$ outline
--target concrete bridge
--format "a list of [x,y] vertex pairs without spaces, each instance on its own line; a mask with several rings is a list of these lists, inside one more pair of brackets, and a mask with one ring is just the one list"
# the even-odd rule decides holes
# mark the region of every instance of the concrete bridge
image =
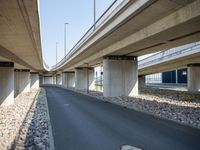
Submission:
[[[13,103],[14,97],[20,93],[25,92],[39,85],[39,74],[41,74],[40,79],[44,81],[40,83],[53,83],[62,84],[67,87],[74,87],[79,90],[93,89],[94,81],[94,68],[103,62],[104,74],[104,97],[112,97],[124,95],[127,96],[136,96],[138,93],[138,65],[137,57],[142,55],[175,47],[194,42],[200,41],[200,32],[199,28],[200,22],[200,0],[191,0],[185,1],[173,0],[141,0],[135,1],[129,0],[117,1],[97,22],[95,26],[91,27],[88,31],[61,62],[52,67],[48,67],[43,63],[41,45],[39,22],[38,4],[36,0],[28,1],[17,0],[12,2],[5,0],[1,0],[0,18],[2,23],[0,29],[0,73],[0,89],[2,89],[0,96],[0,104],[5,105]],[[191,85],[196,85],[197,87],[194,91],[200,91],[200,83],[196,81],[200,68],[198,60],[195,64],[186,64],[190,66],[189,73]]]
[[[198,66],[197,64],[199,63],[200,55],[200,42],[196,42],[194,43],[193,43],[174,48],[164,51],[162,51],[139,61],[138,66],[140,79],[141,81],[144,80],[144,75],[147,75],[156,73],[169,71],[173,70],[178,69],[188,68],[188,74],[189,72],[188,79],[188,90],[191,91],[198,91],[199,89],[199,82],[197,77],[192,75],[198,74],[200,73],[197,69],[192,71],[195,71],[195,73],[191,71],[192,64],[196,64]],[[195,79],[196,84],[191,84],[191,80],[193,80]]]

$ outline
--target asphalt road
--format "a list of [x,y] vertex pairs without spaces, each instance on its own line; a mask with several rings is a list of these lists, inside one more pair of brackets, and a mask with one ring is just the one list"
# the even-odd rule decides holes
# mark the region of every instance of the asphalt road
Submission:
[[76,93],[65,89],[51,86],[43,86],[46,90],[48,104],[54,139],[54,143],[56,150],[119,150],[121,145],[133,145],[144,150],[200,150],[200,131],[189,127],[180,125],[173,122],[157,118],[149,115],[125,108],[110,103],[104,102],[94,98]]

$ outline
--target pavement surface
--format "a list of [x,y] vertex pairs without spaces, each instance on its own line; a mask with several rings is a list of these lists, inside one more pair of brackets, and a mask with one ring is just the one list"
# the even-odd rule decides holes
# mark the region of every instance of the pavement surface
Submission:
[[120,150],[122,145],[132,145],[144,150],[200,150],[200,130],[195,129],[187,126],[180,125],[171,121],[165,120],[143,113],[132,110],[113,104],[99,100],[95,98],[84,95],[54,86],[43,86],[46,90],[48,104],[54,139],[55,150]]

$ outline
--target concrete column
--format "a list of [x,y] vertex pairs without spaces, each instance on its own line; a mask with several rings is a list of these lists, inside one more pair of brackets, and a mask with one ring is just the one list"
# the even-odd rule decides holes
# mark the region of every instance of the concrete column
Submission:
[[187,71],[188,73],[187,78],[188,76],[188,91],[195,92],[199,92],[200,90],[200,64],[189,64],[188,67],[188,71]]
[[58,85],[62,85],[62,78],[60,74],[57,74],[56,77],[56,84]]
[[103,66],[104,72],[103,77],[104,81],[103,86],[104,89],[103,94],[105,97],[109,97],[126,96],[137,96],[138,94],[138,74],[137,61],[137,57],[129,56],[108,56],[103,58]]
[[145,87],[145,83],[146,85],[145,80],[145,75],[141,75],[143,76],[139,76],[139,87]]
[[53,84],[56,84],[56,75],[53,75]]
[[31,89],[38,89],[39,87],[39,73],[37,72],[31,72],[30,77],[31,75]]
[[44,76],[44,84],[53,84],[53,76],[49,76],[48,75]]
[[39,75],[39,85],[40,87],[43,83],[43,77],[44,79],[43,75]]
[[62,85],[67,88],[70,88],[75,87],[75,72],[73,71],[65,71],[67,72],[63,72],[63,76],[61,77],[63,77],[62,81]]
[[14,103],[14,63],[12,62],[0,62],[0,106],[5,106],[10,105]]
[[63,87],[67,87],[67,76],[66,72],[62,72],[61,76],[62,84]]
[[71,88],[74,87],[75,87],[75,72],[68,72],[67,75],[67,87]]
[[79,90],[85,90],[89,89],[92,90],[94,89],[94,68],[90,68],[84,67],[82,68],[76,68],[75,71],[75,88]]
[[30,92],[30,70],[26,69],[18,70],[20,69],[15,69],[15,83],[14,81],[15,85],[15,96],[16,96],[23,93]]

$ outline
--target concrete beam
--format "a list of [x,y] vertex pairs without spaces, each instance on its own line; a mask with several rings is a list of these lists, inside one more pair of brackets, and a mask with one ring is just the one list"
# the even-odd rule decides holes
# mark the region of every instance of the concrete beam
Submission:
[[107,56],[109,57],[104,57],[103,62],[104,73],[103,76],[104,80],[103,89],[104,87],[103,95],[106,97],[128,96],[137,96],[138,94],[138,78],[137,61],[137,57],[129,56],[128,57],[124,56]]
[[200,76],[199,78],[200,74],[200,64],[189,64],[188,67],[188,72],[187,70],[188,74],[188,91],[195,92],[200,92]]
[[10,105],[14,103],[14,63],[12,62],[0,62],[0,104],[1,106],[5,106]]
[[[134,32],[130,33],[126,36],[120,40],[115,41],[105,39],[106,43],[113,43],[106,46],[102,43],[97,46],[92,46],[87,43],[78,51],[68,59],[65,62],[65,66],[64,64],[58,69],[66,69],[71,70],[82,65],[86,62],[93,64],[97,60],[102,58],[107,55],[128,55],[139,56],[150,53],[178,46],[197,41],[199,41],[200,37],[199,29],[200,5],[200,0],[197,0],[193,2],[184,6],[179,9],[169,9],[173,12],[168,14],[168,15],[160,17],[158,20],[146,25],[142,24],[138,24],[138,26],[145,26],[143,28],[134,30]],[[128,29],[133,30],[134,28],[133,26],[136,22],[133,17],[130,21],[129,26],[125,28],[120,32],[115,33],[115,35],[120,35]],[[151,6],[152,13],[155,11],[155,7]],[[89,43],[94,43],[96,39],[92,39],[94,40]],[[162,3],[164,1],[157,1],[158,3],[161,2]],[[95,47],[104,47],[100,49]],[[143,17],[135,17],[140,19]],[[156,6],[162,6],[161,4]],[[115,37],[111,38],[115,40]],[[145,16],[150,14],[147,13]],[[88,47],[85,46],[88,45]]]

